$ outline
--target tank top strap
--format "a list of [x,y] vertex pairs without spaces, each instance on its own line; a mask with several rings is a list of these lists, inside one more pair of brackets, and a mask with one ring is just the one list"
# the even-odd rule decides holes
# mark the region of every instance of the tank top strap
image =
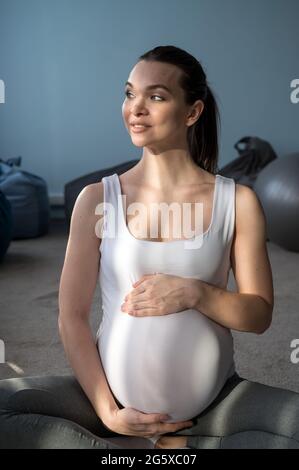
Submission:
[[235,182],[233,178],[229,178],[218,174],[216,191],[215,198],[214,216],[213,225],[213,231],[216,232],[221,231],[222,233],[224,243],[229,243],[231,240],[234,232],[235,220]]
[[114,174],[108,176],[102,177],[104,198],[103,197],[104,221],[104,226],[103,224],[104,232],[103,237],[111,237],[114,235],[119,238],[123,236],[123,228],[122,224],[123,218],[123,214],[120,212],[123,211],[122,194],[118,182],[118,176],[115,172]]
[[117,214],[117,196],[115,193],[115,184],[113,184],[113,174],[108,176],[102,177],[103,189],[103,232],[103,239],[109,236],[111,230],[115,230],[115,219],[114,215]]
[[114,205],[116,211],[117,209],[117,187],[115,179],[116,174],[111,174],[113,175],[106,176],[102,178],[102,180],[104,187],[104,203],[108,203]]

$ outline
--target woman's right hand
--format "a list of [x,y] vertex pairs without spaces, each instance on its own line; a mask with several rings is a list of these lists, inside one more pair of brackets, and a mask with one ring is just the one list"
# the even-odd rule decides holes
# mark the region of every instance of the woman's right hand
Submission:
[[130,436],[147,437],[151,437],[157,434],[163,434],[175,432],[181,429],[192,426],[193,422],[188,420],[171,423],[163,422],[162,420],[165,415],[160,413],[147,414],[132,408],[126,407],[128,408],[117,409],[112,412],[107,420],[106,424],[109,429],[119,434]]

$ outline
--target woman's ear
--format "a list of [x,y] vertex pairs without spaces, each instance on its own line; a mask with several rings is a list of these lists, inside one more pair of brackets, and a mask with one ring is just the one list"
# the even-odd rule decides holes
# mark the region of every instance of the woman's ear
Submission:
[[204,109],[204,104],[202,100],[197,100],[192,106],[190,113],[188,114],[187,121],[187,125],[190,126],[191,126],[198,120]]

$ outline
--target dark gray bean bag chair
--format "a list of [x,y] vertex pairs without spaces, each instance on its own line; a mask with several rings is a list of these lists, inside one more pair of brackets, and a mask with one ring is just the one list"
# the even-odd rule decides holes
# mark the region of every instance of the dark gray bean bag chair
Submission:
[[18,168],[21,164],[21,157],[4,160],[0,159],[0,190],[2,190],[11,205],[13,224],[13,228],[12,239],[22,239],[38,237],[47,233],[49,229],[50,215],[50,205],[48,195],[47,185],[44,179],[38,176],[22,170]]
[[226,177],[233,178],[235,182],[253,188],[256,179],[260,171],[268,165],[269,163],[277,158],[276,154],[270,143],[256,136],[247,136],[242,138],[237,142],[235,143],[234,147],[240,155],[227,164],[218,171],[219,174]]

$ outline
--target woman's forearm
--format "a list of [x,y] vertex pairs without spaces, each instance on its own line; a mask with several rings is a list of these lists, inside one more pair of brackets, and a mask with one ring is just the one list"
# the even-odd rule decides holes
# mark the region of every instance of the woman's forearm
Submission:
[[201,281],[196,279],[193,279],[186,295],[188,296],[190,308],[193,308],[201,312],[216,322],[228,328],[239,331],[261,334],[270,326],[272,317],[272,307],[260,296],[253,294],[231,292]]
[[93,338],[90,326],[87,320],[80,318],[64,320],[59,318],[59,330],[61,338],[67,358],[79,383],[93,406],[96,413],[104,423],[112,412],[118,408],[108,384],[102,365],[99,353]]

